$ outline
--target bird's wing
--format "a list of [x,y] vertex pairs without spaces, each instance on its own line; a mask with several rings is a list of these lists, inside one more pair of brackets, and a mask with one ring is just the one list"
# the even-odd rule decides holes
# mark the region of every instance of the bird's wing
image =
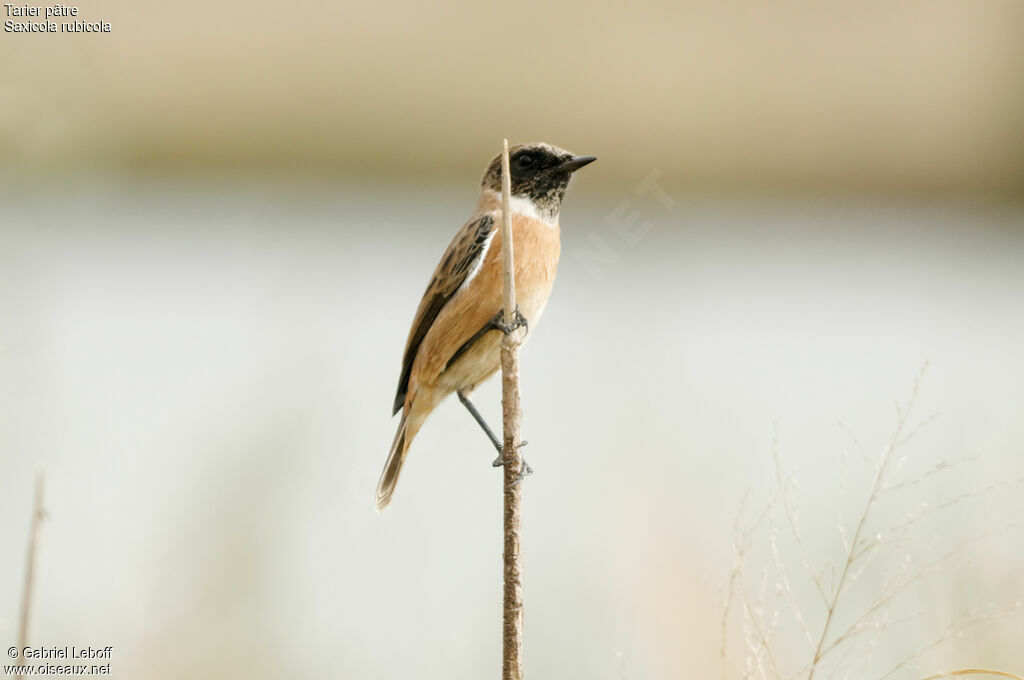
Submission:
[[420,303],[410,331],[404,355],[401,374],[393,407],[393,414],[397,413],[404,405],[413,364],[420,346],[439,313],[465,282],[474,275],[483,262],[483,257],[496,231],[494,218],[489,214],[468,221],[454,237],[437,267]]

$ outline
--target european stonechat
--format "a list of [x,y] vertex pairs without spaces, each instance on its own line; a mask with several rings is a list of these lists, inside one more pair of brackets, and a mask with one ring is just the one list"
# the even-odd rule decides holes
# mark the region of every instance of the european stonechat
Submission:
[[[418,306],[407,341],[392,414],[403,413],[376,491],[376,508],[381,511],[389,505],[411,442],[428,416],[445,397],[455,392],[498,450],[500,466],[502,446],[468,398],[471,392],[499,369],[502,326],[502,201],[501,196],[502,168],[500,155],[491,160],[481,182],[481,193],[474,214],[453,237],[438,265]],[[597,159],[592,156],[578,156],[542,142],[514,146],[510,151],[512,231],[515,256],[515,281],[517,297],[516,324],[535,329],[552,289],[560,254],[559,212],[572,173]]]

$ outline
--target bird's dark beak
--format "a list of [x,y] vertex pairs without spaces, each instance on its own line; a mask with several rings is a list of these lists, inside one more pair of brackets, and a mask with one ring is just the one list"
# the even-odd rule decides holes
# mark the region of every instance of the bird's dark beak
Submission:
[[559,164],[558,169],[568,172],[573,172],[598,159],[596,156],[576,156]]

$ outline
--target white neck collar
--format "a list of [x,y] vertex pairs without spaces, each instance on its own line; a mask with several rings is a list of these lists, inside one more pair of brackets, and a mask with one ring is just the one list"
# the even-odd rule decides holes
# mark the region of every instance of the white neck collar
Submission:
[[[520,196],[512,195],[510,198],[510,208],[513,214],[518,214],[541,222],[550,227],[558,226],[558,218],[557,214],[551,217],[547,217],[541,214],[531,200]],[[502,203],[502,197],[501,193],[488,188],[487,191],[497,199],[499,206],[499,210]]]

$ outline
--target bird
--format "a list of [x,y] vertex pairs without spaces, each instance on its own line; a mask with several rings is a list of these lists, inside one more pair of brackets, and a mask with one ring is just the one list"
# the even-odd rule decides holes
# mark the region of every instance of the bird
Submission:
[[509,152],[511,194],[509,203],[515,258],[516,307],[512,326],[503,325],[502,202],[502,155],[492,159],[482,177],[480,194],[474,213],[453,237],[435,269],[418,306],[406,342],[392,415],[402,415],[376,490],[376,507],[379,513],[390,504],[412,441],[432,411],[454,392],[486,434],[500,455],[493,465],[501,465],[501,445],[469,398],[475,388],[499,370],[501,334],[522,326],[527,334],[537,326],[552,289],[560,255],[559,213],[570,180],[576,171],[596,160],[594,156],[579,156],[544,142],[514,145]]

